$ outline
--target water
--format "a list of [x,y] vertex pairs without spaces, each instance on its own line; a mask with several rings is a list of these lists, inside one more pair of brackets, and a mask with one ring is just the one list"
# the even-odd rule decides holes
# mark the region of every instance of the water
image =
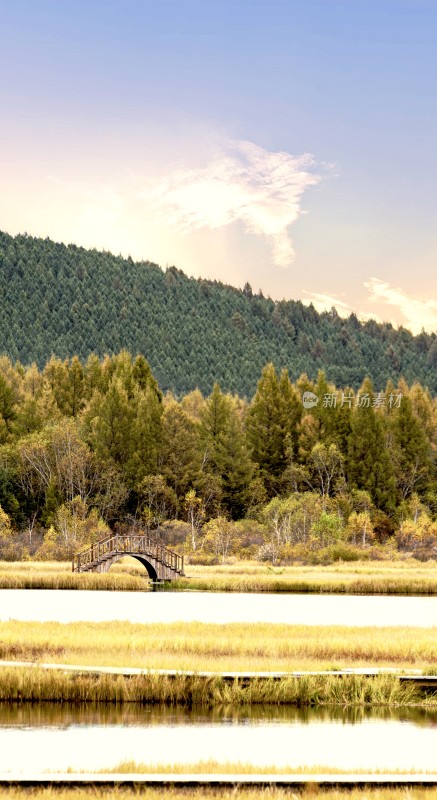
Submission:
[[[319,712],[308,709],[303,713],[295,709],[255,708],[236,711],[216,710],[212,713],[150,708],[117,709],[105,707],[68,708],[43,704],[15,706],[0,705],[0,772],[89,771],[112,769],[125,760],[152,765],[206,761],[251,763],[254,767],[291,768],[318,766],[346,770],[418,770],[437,771],[437,715],[408,711],[392,713],[388,711]],[[199,621],[217,623],[244,622],[369,626],[437,626],[437,597],[389,597],[381,596],[233,594],[198,592],[173,593],[169,592],[149,593],[25,590],[0,590],[0,620],[17,619],[27,621],[99,621],[122,620],[137,622]]]
[[357,596],[333,595],[219,593],[199,592],[144,592],[64,591],[42,590],[0,590],[0,620],[49,621],[65,622],[122,620],[137,623],[196,621],[208,623],[255,622],[317,625],[437,627],[437,597]]
[[127,759],[151,765],[180,763],[187,764],[213,759],[223,765],[227,762],[251,763],[256,767],[294,768],[318,765],[352,771],[357,769],[390,771],[396,769],[437,771],[437,715],[408,711],[345,712],[265,708],[215,711],[210,713],[183,710],[153,709],[64,708],[59,706],[25,705],[0,707],[0,772],[35,772],[75,770],[93,771],[113,768]]

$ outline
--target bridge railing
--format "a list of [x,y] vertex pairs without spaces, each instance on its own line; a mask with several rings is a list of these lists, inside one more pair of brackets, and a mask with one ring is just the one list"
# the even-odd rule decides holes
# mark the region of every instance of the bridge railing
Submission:
[[147,534],[113,534],[74,555],[72,565],[73,571],[79,571],[98,563],[108,557],[122,553],[143,555],[151,557],[179,573],[183,573],[184,560],[182,556],[161,544]]

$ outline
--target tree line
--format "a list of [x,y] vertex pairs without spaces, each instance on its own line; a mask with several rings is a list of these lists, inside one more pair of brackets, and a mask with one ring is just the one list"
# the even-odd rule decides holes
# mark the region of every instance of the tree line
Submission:
[[264,367],[251,400],[223,391],[218,382],[206,396],[197,388],[179,397],[167,391],[164,395],[145,357],[123,350],[114,356],[61,359],[52,355],[42,369],[0,356],[0,558],[70,558],[74,552],[114,530],[146,529],[165,543],[190,555],[191,560],[226,560],[230,555],[263,559],[276,563],[297,560],[317,561],[406,552],[424,558],[437,556],[437,402],[421,384],[389,381],[378,391],[367,377],[358,389],[331,384],[322,371],[313,381],[304,373],[293,383],[286,369],[278,371],[271,362]]

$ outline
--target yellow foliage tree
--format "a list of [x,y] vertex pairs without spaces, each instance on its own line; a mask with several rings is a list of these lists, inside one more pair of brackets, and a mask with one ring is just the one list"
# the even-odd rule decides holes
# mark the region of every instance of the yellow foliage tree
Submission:
[[374,533],[370,515],[367,511],[360,511],[362,512],[353,511],[349,517],[346,532],[347,540],[351,542],[354,546],[360,546],[364,548],[372,543],[374,539]]

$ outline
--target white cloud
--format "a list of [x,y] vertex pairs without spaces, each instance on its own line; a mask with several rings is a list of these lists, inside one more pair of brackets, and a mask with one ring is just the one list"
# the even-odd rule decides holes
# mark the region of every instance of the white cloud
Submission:
[[334,307],[341,317],[347,317],[354,313],[362,320],[370,319],[371,318],[377,321],[381,321],[379,317],[376,313],[370,313],[359,310],[348,303],[336,297],[322,293],[312,292],[305,290],[303,292],[308,296],[301,301],[306,305],[312,304],[318,312],[329,311]]
[[270,152],[250,142],[229,140],[217,155],[204,167],[177,170],[161,179],[159,187],[141,192],[141,197],[151,203],[159,222],[186,231],[197,230],[202,228],[219,229],[239,221],[253,234],[267,238],[272,248],[274,262],[279,266],[286,267],[293,261],[294,253],[289,228],[302,213],[301,204],[302,196],[306,188],[319,182],[321,177],[309,171],[314,165],[314,159],[309,154],[295,157],[285,152]]
[[306,305],[312,304],[316,310],[320,312],[325,311],[329,311],[334,306],[340,316],[347,316],[351,314],[353,310],[349,304],[336,297],[321,293],[304,290],[304,294],[308,296],[301,301]]
[[339,315],[343,317],[349,316],[353,312],[362,320],[373,319],[379,322],[390,321],[395,326],[403,325],[417,335],[423,328],[430,332],[437,330],[437,301],[432,299],[414,299],[408,296],[405,291],[400,288],[395,288],[385,281],[373,277],[363,284],[370,294],[357,303],[350,303],[336,296],[303,290],[306,297],[301,301],[307,305],[311,302],[318,312],[329,311],[332,307],[336,308]]
[[372,276],[364,285],[370,293],[369,301],[376,301],[385,305],[397,308],[405,320],[402,324],[414,333],[418,333],[423,329],[434,332],[437,328],[437,301],[432,299],[423,299],[411,298],[400,288],[395,288],[386,282]]

